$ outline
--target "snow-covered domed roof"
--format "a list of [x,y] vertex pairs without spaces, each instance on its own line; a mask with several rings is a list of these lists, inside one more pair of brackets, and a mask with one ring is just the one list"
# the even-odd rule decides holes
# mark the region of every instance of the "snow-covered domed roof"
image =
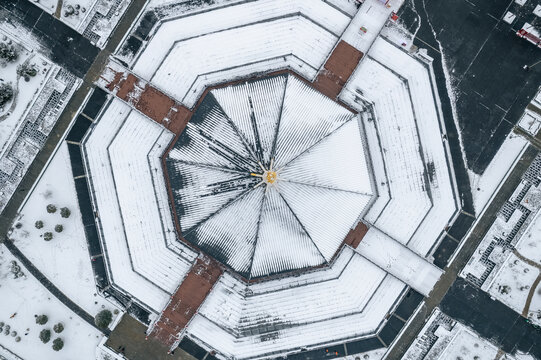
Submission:
[[175,208],[184,238],[243,275],[252,278],[295,269],[324,264],[331,259],[372,198],[373,193],[358,116],[324,96],[293,75],[285,74],[211,90],[203,100],[187,127],[167,156],[167,166]]

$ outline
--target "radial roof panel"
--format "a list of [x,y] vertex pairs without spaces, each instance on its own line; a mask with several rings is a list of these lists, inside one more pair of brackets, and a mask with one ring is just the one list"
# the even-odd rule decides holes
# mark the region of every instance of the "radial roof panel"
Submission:
[[186,239],[248,278],[324,264],[330,260],[369,203],[373,193],[360,128],[355,114],[319,93],[293,75],[285,74],[247,82],[212,90],[202,101],[187,129],[178,139],[167,159],[167,166],[180,227]]
[[276,140],[275,159],[277,168],[281,168],[294,158],[330,134],[339,127],[354,117],[353,113],[337,104],[312,88],[302,81],[294,77],[290,77],[287,85],[280,122],[279,129]]
[[265,194],[256,245],[251,272],[253,276],[259,276],[299,267],[305,267],[322,264],[325,260],[293,210],[289,207],[276,187],[269,187]]

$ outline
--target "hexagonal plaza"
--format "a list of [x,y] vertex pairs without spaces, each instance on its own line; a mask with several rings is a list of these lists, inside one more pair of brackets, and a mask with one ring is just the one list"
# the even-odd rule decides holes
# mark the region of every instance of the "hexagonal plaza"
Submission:
[[184,239],[232,268],[248,279],[305,267],[322,265],[329,262],[372,198],[372,186],[358,116],[317,92],[294,75],[285,74],[212,90],[204,98],[185,129],[167,156],[167,170],[172,189],[174,205]]
[[[97,82],[111,96],[81,143],[97,237],[103,253],[106,291],[136,307],[149,337],[171,350],[188,345],[216,358],[265,358],[281,356],[310,358],[334,345],[365,351],[390,346],[423,297],[428,295],[443,272],[431,262],[447,228],[456,219],[459,205],[430,58],[408,52],[379,32],[402,2],[368,0],[360,7],[337,8],[331,0],[284,0],[224,1],[219,4],[190,5],[186,3],[164,5],[155,0]],[[372,24],[373,31],[359,34],[360,24]],[[136,39],[141,43],[135,50],[130,47]]]

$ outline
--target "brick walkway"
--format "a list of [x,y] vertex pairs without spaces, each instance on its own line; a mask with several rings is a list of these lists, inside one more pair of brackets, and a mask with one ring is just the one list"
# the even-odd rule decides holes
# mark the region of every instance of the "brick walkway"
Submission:
[[176,134],[180,134],[184,129],[192,114],[191,110],[180,104],[170,97],[157,89],[145,81],[137,77],[117,63],[111,61],[107,65],[105,70],[98,81],[98,85],[131,105],[145,115]]
[[222,271],[218,263],[213,259],[201,256],[196,261],[192,268],[175,293],[172,297],[170,302],[161,314],[160,318],[151,330],[150,337],[159,341],[168,347],[172,347],[179,339],[179,335],[188,324],[192,317],[196,314],[198,309],[222,274]]
[[360,221],[356,227],[349,232],[344,241],[344,243],[355,249],[355,247],[356,249],[368,231],[369,230],[368,226],[361,221]]
[[364,54],[346,42],[342,40],[337,45],[327,60],[314,82],[314,87],[322,93],[332,99],[336,99],[349,78],[353,73]]

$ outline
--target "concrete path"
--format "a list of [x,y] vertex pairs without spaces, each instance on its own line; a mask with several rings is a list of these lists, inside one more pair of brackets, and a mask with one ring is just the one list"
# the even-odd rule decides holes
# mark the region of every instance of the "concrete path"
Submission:
[[371,262],[382,269],[408,285],[421,294],[427,297],[442,274],[444,272],[410,249],[406,246],[387,235],[375,227],[371,227],[360,243],[356,251]]

